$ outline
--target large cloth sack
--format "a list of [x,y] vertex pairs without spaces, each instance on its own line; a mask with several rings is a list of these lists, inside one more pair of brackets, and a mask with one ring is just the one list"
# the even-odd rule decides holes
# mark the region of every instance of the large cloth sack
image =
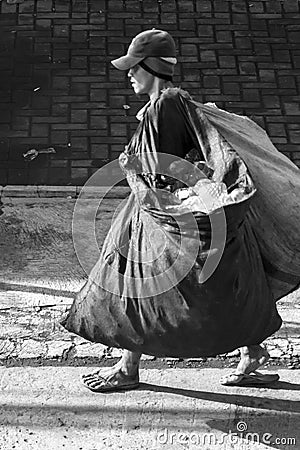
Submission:
[[[278,329],[281,323],[265,271],[258,242],[248,216],[256,195],[253,191],[243,199],[208,213],[194,211],[189,213],[178,210],[176,214],[169,212],[170,199],[165,193],[161,195],[155,187],[145,183],[145,178],[139,174],[139,170],[154,175],[162,169],[158,153],[157,112],[153,106],[149,110],[137,134],[138,150],[135,155],[137,164],[124,169],[133,192],[112,225],[103,247],[100,258],[91,273],[87,282],[78,294],[67,316],[62,322],[67,329],[95,342],[158,356],[188,357],[211,356],[230,351],[242,346],[260,343]],[[173,108],[175,102],[182,110],[182,120],[187,120],[190,127],[198,130],[198,146],[199,152],[211,169],[216,182],[230,181],[233,185],[238,182],[245,168],[237,153],[232,150],[195,104],[177,89],[165,92],[163,100]],[[224,223],[221,218],[225,218],[226,232],[224,238]]]
[[200,108],[210,122],[235,150],[247,165],[257,190],[250,207],[248,217],[259,246],[270,287],[276,301],[299,287],[300,273],[300,172],[297,166],[275,148],[265,131],[249,118],[232,114],[209,105],[202,105],[189,100],[185,103],[194,119],[195,126],[197,127],[197,109]]

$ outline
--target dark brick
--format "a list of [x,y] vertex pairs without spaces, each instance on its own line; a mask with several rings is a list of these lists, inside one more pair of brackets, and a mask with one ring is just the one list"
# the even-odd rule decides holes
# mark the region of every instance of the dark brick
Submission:
[[267,96],[267,95],[263,97],[263,102],[266,108],[280,108],[280,106],[281,106],[279,97],[271,96]]
[[71,122],[78,123],[86,123],[87,121],[87,110],[72,110],[71,115]]
[[250,38],[242,37],[244,38],[237,38],[235,39],[236,47],[239,49],[247,49],[252,48],[252,40],[251,42]]
[[85,1],[87,0],[81,1],[78,0],[72,4],[72,11],[75,12],[73,11],[83,12],[87,11],[88,7],[88,3]]
[[260,95],[258,90],[250,89],[244,89],[242,90],[243,96],[243,100],[246,101],[260,101]]
[[293,57],[293,64],[295,68],[295,69],[299,69],[300,67],[300,55],[297,55]]
[[266,12],[269,13],[281,13],[282,11],[282,2],[281,2],[277,0],[270,0],[265,3],[266,8]]
[[52,167],[49,169],[48,176],[48,180],[51,180],[51,184],[56,185],[67,185],[70,180],[70,172],[68,167]]
[[68,113],[69,109],[69,108],[68,104],[58,103],[52,105],[52,115],[57,116],[66,117]]
[[92,24],[104,24],[105,22],[105,16],[99,12],[95,13],[90,13],[89,18],[89,23]]
[[3,3],[0,5],[1,7],[1,13],[4,14],[14,15],[15,12],[16,14],[16,5],[12,4],[9,4]]
[[88,60],[87,56],[73,56],[71,60],[71,67],[77,68],[86,67],[87,65]]
[[236,1],[232,2],[232,11],[235,12],[247,12],[247,3],[249,2],[243,1]]
[[33,25],[34,23],[34,19],[32,15],[24,14],[19,14],[18,19],[18,24],[21,25]]
[[70,95],[59,95],[61,96],[56,96],[52,97],[52,101],[55,103],[65,102],[66,103],[81,102],[85,102],[83,101],[87,100],[86,96]]
[[266,81],[274,81],[275,77],[275,73],[274,70],[268,69],[270,70],[259,70],[259,76],[261,80]]
[[69,123],[67,124],[51,124],[51,129],[54,130],[84,130],[87,128],[87,124],[85,123],[80,123],[72,124],[74,123]]
[[292,130],[288,131],[289,138],[291,143],[294,143],[299,144],[300,142],[300,130]]
[[51,104],[50,99],[49,97],[36,96],[31,99],[31,105],[33,108],[42,109],[49,109]]
[[229,11],[229,3],[222,0],[213,0],[213,7],[215,12],[220,12]]
[[71,97],[73,97],[77,95],[81,97],[86,97],[87,100],[88,98],[89,90],[89,86],[85,83],[71,83],[70,86],[69,93]]
[[225,30],[223,31],[217,31],[216,36],[217,34],[217,42],[232,42],[233,37],[231,31],[227,31]]
[[284,105],[284,109],[286,114],[289,115],[300,115],[300,109],[299,102],[291,103],[285,102]]
[[182,44],[181,47],[181,53],[182,55],[197,56],[198,54],[198,46],[194,44]]
[[[268,29],[266,20],[259,19],[259,20],[251,18],[250,19],[250,29],[252,30],[259,31],[266,30]],[[257,37],[257,34],[256,35]]]
[[106,4],[106,0],[90,0],[90,10],[99,12],[97,11],[105,10]]
[[206,88],[219,88],[220,86],[220,78],[215,76],[207,76],[203,77],[203,86]]
[[103,144],[99,144],[95,143],[96,144],[91,144],[91,157],[94,159],[102,158],[106,159],[109,158],[109,149],[108,145]]
[[50,137],[52,145],[53,144],[66,144],[69,142],[68,133],[65,131],[51,131]]
[[60,2],[56,2],[55,5],[55,10],[58,12],[66,11],[66,12],[70,10],[71,4],[71,2],[63,2],[65,3]]
[[75,184],[84,184],[88,178],[88,169],[86,168],[72,168],[71,171],[71,179],[74,185]]
[[246,14],[234,14],[236,13],[232,14],[232,19],[234,24],[243,24],[247,25],[248,23],[248,15]]
[[194,29],[195,25],[195,23],[194,19],[183,19],[179,20],[179,30],[190,30]]
[[78,150],[82,151],[88,148],[88,139],[85,137],[72,137],[71,141],[71,145],[72,151],[76,151]]
[[53,27],[53,35],[56,37],[68,37],[69,31],[69,26],[67,25],[57,25]]
[[300,41],[300,30],[298,31],[288,31],[288,40],[293,43],[299,43]]
[[117,145],[111,145],[111,153],[112,159],[114,159],[118,158],[118,157],[124,150],[124,146],[119,144]]
[[95,102],[99,101],[106,102],[107,98],[107,91],[104,89],[92,89],[90,92],[90,98],[91,102]]
[[178,9],[179,13],[182,12],[188,12],[186,13],[194,12],[194,2],[191,0],[178,0]]
[[83,160],[82,158],[82,160],[78,160],[72,161],[71,166],[72,168],[77,167],[91,167],[92,165],[92,161],[88,159]]
[[106,130],[108,126],[108,121],[107,117],[91,116],[90,119],[90,128],[93,129],[104,129]]
[[299,4],[298,0],[285,0],[284,4],[283,2],[283,7],[285,12],[299,12]]
[[201,74],[199,70],[191,69],[184,69],[183,74],[183,78],[185,81],[186,82],[200,81]]
[[107,22],[107,27],[110,31],[117,30],[122,30],[124,25],[123,22],[123,20],[119,19],[108,19]]
[[274,55],[273,57],[275,62],[281,62],[283,63],[290,62],[291,59],[289,50],[287,49],[285,50],[278,50],[274,51]]
[[60,76],[54,76],[52,79],[52,85],[53,89],[62,89],[65,93],[65,90],[69,88],[70,83],[70,79],[68,77]]
[[246,63],[240,63],[239,65],[240,73],[243,74],[256,74],[256,67],[254,63],[248,62],[244,62]]
[[237,67],[236,66],[236,61],[234,57],[232,56],[221,56],[220,55],[219,60],[220,67],[229,68]]
[[12,128],[16,130],[28,130],[28,129],[30,125],[30,120],[28,117],[24,117],[18,116],[16,117],[14,117],[12,121]]
[[47,124],[33,124],[31,127],[31,136],[41,137],[45,137],[48,136],[49,132],[49,128]]
[[110,126],[111,132],[111,136],[127,136],[127,126],[124,124],[111,124],[111,128]]
[[[69,163],[68,160],[52,160],[51,163],[51,167],[56,168],[68,168]],[[51,177],[51,172],[50,175]]]
[[207,51],[200,51],[200,60],[204,62],[216,61],[216,54],[215,52],[210,50],[205,50]]
[[84,151],[83,151],[73,150],[75,151],[71,151],[70,155],[70,159],[73,161],[74,160],[81,160],[89,158],[89,154],[88,150]]
[[211,37],[213,36],[213,27],[209,25],[199,25],[197,26],[198,30],[198,34],[200,42],[201,44],[201,38],[204,37],[208,36]]
[[[161,11],[163,12],[176,11],[177,5],[177,1],[175,0],[170,0],[166,1],[162,1],[160,7],[161,7]],[[143,2],[131,2],[134,3],[139,3],[141,4]]]
[[[176,13],[165,13],[161,15],[161,22],[163,25],[168,24],[176,24],[176,22],[177,18]],[[168,31],[167,29],[166,31]]]
[[224,95],[225,94],[235,94],[239,93],[240,87],[238,83],[224,83],[223,88]]
[[285,137],[286,135],[286,130],[284,125],[282,124],[269,124],[268,127],[268,132],[272,137],[274,136],[278,136]]
[[35,5],[35,1],[33,0],[28,0],[24,3],[22,3],[18,5],[19,9],[19,13],[32,13],[34,10]]
[[126,105],[126,98],[125,96],[115,95],[111,95],[109,99],[109,106],[113,108],[122,108],[125,103]]
[[271,50],[271,46],[267,44],[263,43],[254,42],[254,49],[256,54],[259,55],[271,55],[272,51]]
[[[87,40],[87,31],[72,31],[71,35],[71,39],[73,43],[80,42],[86,42]],[[91,38],[90,40],[90,45],[91,43]]]

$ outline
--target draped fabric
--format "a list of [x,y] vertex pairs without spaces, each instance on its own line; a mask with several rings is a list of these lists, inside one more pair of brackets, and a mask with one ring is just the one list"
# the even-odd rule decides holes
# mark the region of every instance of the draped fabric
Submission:
[[[260,224],[257,211],[268,216],[271,211],[264,205],[259,211],[264,183],[258,182],[250,152],[264,154],[267,160],[269,156],[262,146],[257,150],[244,135],[250,127],[257,128],[248,120],[232,115],[231,124],[226,113],[214,107],[194,102],[185,91],[171,87],[147,107],[137,130],[119,161],[132,191],[126,203],[114,221],[103,246],[100,258],[91,272],[88,281],[77,295],[71,308],[62,323],[68,330],[94,342],[159,356],[187,357],[210,356],[230,351],[241,346],[257,344],[280,328],[281,320],[276,309],[275,298],[266,262],[291,275],[295,287],[297,275],[284,264],[277,266],[264,248],[273,242],[256,229]],[[261,137],[258,133],[256,141],[256,146]],[[290,290],[292,285],[284,286]]]
[[[257,193],[252,202],[249,211],[248,218],[256,237],[263,260],[265,269],[270,287],[275,298],[277,300],[299,287],[300,277],[300,238],[299,234],[300,216],[300,169],[275,148],[265,131],[249,118],[232,114],[209,105],[201,105],[201,109],[211,123],[239,155],[246,164],[257,189]],[[193,107],[188,110],[196,117],[198,105],[193,101]]]

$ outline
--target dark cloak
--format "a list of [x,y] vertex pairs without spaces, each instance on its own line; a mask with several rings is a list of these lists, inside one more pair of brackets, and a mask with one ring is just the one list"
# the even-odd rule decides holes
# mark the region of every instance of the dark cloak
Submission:
[[[233,146],[225,132],[221,135],[216,125],[219,109],[195,102],[183,91],[175,88],[164,91],[160,97],[150,104],[125,153],[121,155],[120,162],[132,191],[126,204],[116,218],[104,243],[100,257],[83,288],[77,295],[67,316],[62,322],[65,328],[91,341],[158,356],[186,357],[211,356],[230,351],[242,346],[258,344],[280,328],[281,320],[277,311],[275,301],[253,220],[257,196],[238,151],[238,145]],[[162,174],[173,175],[167,171],[171,161],[182,156],[194,163],[204,160],[215,183],[226,183],[228,190],[238,187],[243,194],[241,199],[209,213],[201,211],[170,213],[173,199],[172,194],[164,188]],[[164,125],[171,132],[179,127],[179,122],[168,123],[168,110],[173,121],[175,110],[196,149],[183,156],[176,149],[162,148],[161,119],[165,117]],[[167,153],[170,157],[160,158],[161,152]],[[214,116],[215,123],[209,119]],[[224,235],[224,219],[226,226]]]

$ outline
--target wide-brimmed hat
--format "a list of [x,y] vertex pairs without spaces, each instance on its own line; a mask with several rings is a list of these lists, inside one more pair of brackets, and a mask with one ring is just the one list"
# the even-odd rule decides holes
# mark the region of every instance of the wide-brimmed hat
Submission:
[[112,61],[111,62],[118,70],[128,70],[136,65],[148,57],[155,57],[160,58],[168,63],[173,65],[177,63],[176,56],[176,48],[175,43],[171,35],[166,31],[155,29],[147,30],[140,33],[133,39],[129,47],[126,55]]

